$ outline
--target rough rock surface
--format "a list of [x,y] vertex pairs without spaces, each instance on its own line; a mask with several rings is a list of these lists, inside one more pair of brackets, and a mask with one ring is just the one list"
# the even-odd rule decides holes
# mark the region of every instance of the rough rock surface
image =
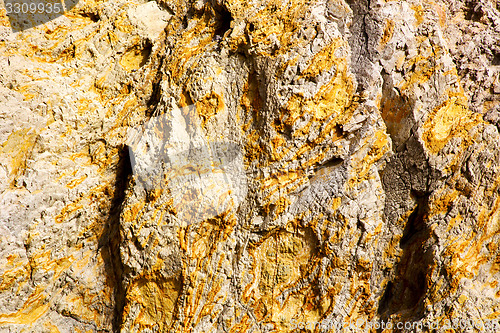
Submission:
[[83,0],[70,12],[44,25],[13,33],[4,9],[0,15],[0,332],[291,332],[382,331],[369,323],[393,323],[385,331],[478,331],[500,318],[500,29],[500,5],[497,1],[423,0],[397,1],[369,0],[137,1],[125,0],[99,1]]

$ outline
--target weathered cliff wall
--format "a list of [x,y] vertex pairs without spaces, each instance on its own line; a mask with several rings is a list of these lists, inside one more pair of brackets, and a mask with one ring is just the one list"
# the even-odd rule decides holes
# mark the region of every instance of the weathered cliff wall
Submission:
[[[355,326],[340,328],[346,321],[370,332],[369,323],[393,323],[387,331],[414,332],[421,328],[396,327],[398,323],[419,323],[424,331],[449,332],[446,321],[465,319],[484,324],[500,321],[500,132],[500,4],[495,1],[416,0],[242,1],[81,1],[70,11],[49,23],[13,33],[5,9],[0,11],[0,332],[298,332],[356,332]],[[456,332],[481,329],[455,327]]]

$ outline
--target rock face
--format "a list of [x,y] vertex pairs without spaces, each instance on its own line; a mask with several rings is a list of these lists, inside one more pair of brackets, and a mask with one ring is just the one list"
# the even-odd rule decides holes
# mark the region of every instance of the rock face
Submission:
[[101,1],[83,0],[70,11],[48,23],[13,33],[4,9],[0,13],[0,332],[249,332],[464,331],[497,330],[500,316],[500,4],[495,1],[424,0],[396,1],[370,0],[288,1]]

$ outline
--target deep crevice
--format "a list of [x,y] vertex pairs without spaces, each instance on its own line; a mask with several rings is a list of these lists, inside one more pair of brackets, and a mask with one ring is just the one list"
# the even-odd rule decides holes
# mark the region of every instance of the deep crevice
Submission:
[[332,158],[326,161],[319,166],[318,169],[321,168],[330,168],[339,166],[345,161],[341,158],[333,157]]
[[83,11],[79,13],[81,17],[87,18],[94,22],[98,22],[100,19],[99,13],[98,13],[96,9],[95,11]]
[[150,57],[152,52],[153,45],[151,41],[150,40],[146,40],[142,46],[141,53],[141,54],[143,57],[143,58],[139,66],[140,67],[141,67],[145,64],[146,64]]
[[479,22],[480,22],[481,19],[483,15],[482,11],[479,5],[475,1],[471,1],[466,4],[465,9],[465,19],[470,21]]
[[165,58],[162,56],[159,60],[158,69],[155,74],[155,76],[151,83],[152,89],[151,95],[146,103],[147,106],[146,117],[150,118],[154,114],[161,99],[162,94],[161,93],[161,82],[163,78],[163,74],[161,70]]
[[226,8],[222,7],[216,9],[218,13],[217,20],[217,24],[215,32],[215,35],[220,37],[224,37],[225,33],[231,28],[231,23],[233,19],[231,14]]
[[417,206],[409,216],[403,232],[403,235],[400,241],[401,248],[405,248],[409,241],[416,237],[423,232],[425,228],[424,219],[426,207],[426,197],[420,195],[415,191],[412,190],[411,197],[417,198]]
[[121,241],[120,232],[120,216],[125,195],[132,169],[128,153],[128,149],[125,146],[120,149],[119,161],[116,168],[115,184],[113,193],[111,193],[111,206],[104,233],[99,240],[99,247],[103,257],[107,283],[113,288],[114,308],[114,313],[112,323],[112,328],[113,332],[120,332],[123,310],[125,302],[125,291],[122,284],[123,268],[120,255],[120,245]]
[[427,241],[431,235],[431,230],[426,224],[426,216],[428,209],[428,194],[415,191],[411,191],[411,195],[417,202],[417,206],[410,215],[405,226],[402,237],[400,241],[400,247],[402,250],[402,255],[394,270],[396,276],[386,286],[383,295],[379,301],[378,312],[382,320],[388,320],[393,314],[400,314],[404,316],[407,310],[411,310],[411,317],[401,319],[413,320],[417,320],[422,318],[424,310],[422,301],[427,291],[427,280],[430,273],[432,262],[432,255],[428,249]]
[[[500,65],[500,53],[495,53],[492,60],[492,65],[496,66]],[[500,81],[500,78],[499,79]]]
[[275,128],[277,132],[283,135],[288,139],[291,140],[292,138],[293,129],[291,125],[283,121],[282,118],[277,118],[273,120],[274,128]]

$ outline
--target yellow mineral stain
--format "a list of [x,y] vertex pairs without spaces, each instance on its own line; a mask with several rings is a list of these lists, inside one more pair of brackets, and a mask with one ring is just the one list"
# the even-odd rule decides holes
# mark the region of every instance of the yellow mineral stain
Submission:
[[105,82],[108,76],[111,72],[113,70],[113,66],[111,64],[103,73],[99,75],[99,79],[95,82],[94,86],[96,89],[97,87],[96,92],[100,97],[101,95],[101,100],[105,100],[105,98],[103,98],[103,91],[105,91],[107,87],[106,88]]
[[439,18],[439,23],[442,28],[444,28],[446,24],[447,19],[446,10],[441,6],[433,1],[430,1],[431,6],[432,4],[432,9],[436,12]]
[[71,189],[82,183],[88,176],[86,175],[84,175],[82,176],[72,180],[66,184],[66,188],[67,187]]
[[[178,80],[182,78],[185,72],[187,67],[195,67],[192,61],[196,62],[197,55],[205,50],[206,46],[211,43],[216,29],[217,23],[213,19],[215,16],[214,12],[204,11],[203,15],[192,18],[192,22],[195,23],[190,30],[184,30],[177,40],[178,41],[174,48],[174,52],[171,56],[172,61],[170,61],[168,68],[172,74],[173,80]],[[167,26],[167,30],[173,29],[175,31],[175,26],[183,24],[174,18],[170,21],[172,22]]]
[[[207,315],[216,316],[220,313],[220,310],[215,310],[215,305],[225,301],[227,296],[222,289],[223,285],[227,279],[218,273],[222,270],[223,265],[228,265],[229,261],[224,254],[216,256],[215,252],[218,247],[216,239],[224,239],[225,236],[232,228],[235,224],[231,222],[229,228],[221,224],[223,219],[215,219],[209,223],[205,222],[203,228],[204,237],[210,242],[207,254],[202,257],[190,257],[196,264],[196,270],[193,270],[188,278],[192,283],[192,287],[189,287],[186,293],[185,303],[186,305],[183,311],[183,315],[187,318],[185,327],[191,327],[199,325],[202,318]],[[234,215],[223,218],[228,221],[231,219],[235,219]],[[201,258],[213,258],[209,262]],[[203,270],[207,274],[198,274]],[[217,263],[213,260],[218,258]],[[188,332],[187,329],[181,332]],[[208,284],[211,287],[207,288]]]
[[[297,31],[301,26],[300,18],[304,16],[308,2],[304,0],[287,1],[284,3],[276,0],[272,0],[266,3],[266,7],[260,10],[252,17],[248,19],[247,31],[250,39],[253,44],[259,44],[262,46],[254,51],[261,56],[274,57],[279,54],[283,54],[304,42],[297,38],[293,38]],[[243,2],[234,1],[233,6],[241,6]]]
[[46,313],[49,309],[50,305],[47,301],[40,288],[36,288],[38,289],[30,296],[21,309],[16,312],[7,314],[0,314],[0,324],[20,324],[29,325],[35,322]]
[[247,113],[258,112],[261,108],[263,103],[259,92],[259,84],[255,73],[251,72],[248,77],[248,79],[243,89],[243,93],[240,102],[245,109]]
[[207,121],[223,110],[225,106],[224,101],[222,96],[214,92],[212,92],[196,102],[196,110],[202,120],[202,126],[205,128]]
[[138,44],[125,52],[120,60],[120,63],[124,69],[131,73],[132,70],[136,70],[143,66],[147,61],[149,57],[151,50],[147,47],[140,47]]
[[414,12],[414,16],[416,20],[416,26],[418,26],[423,23],[425,14],[425,11],[421,5],[414,5],[411,7]]
[[25,128],[11,133],[7,139],[0,147],[0,154],[6,156],[10,156],[10,162],[8,166],[9,180],[11,182],[11,186],[14,185],[16,175],[24,171],[26,167],[26,163],[36,142],[37,134],[33,132],[30,128]]
[[394,32],[395,22],[389,19],[386,21],[386,25],[384,29],[383,35],[380,41],[380,45],[382,49],[392,38]]
[[151,273],[146,276],[141,277],[132,282],[127,292],[127,304],[124,310],[124,319],[129,316],[132,306],[138,307],[139,314],[135,319],[133,324],[139,326],[139,330],[156,327],[162,332],[167,332],[173,317],[175,305],[180,292],[181,284],[179,278],[164,278],[158,274]]
[[285,123],[291,126],[306,112],[310,114],[315,121],[324,121],[328,117],[341,115],[351,102],[353,93],[353,85],[352,80],[347,71],[345,59],[341,59],[336,62],[337,66],[337,70],[335,76],[327,84],[320,88],[319,92],[312,98],[306,98],[300,93],[293,95],[289,101],[285,111],[286,118]]
[[10,269],[5,270],[1,276],[0,291],[4,291],[12,287],[20,280],[29,276],[29,266],[24,262],[8,263],[7,267]]
[[466,105],[466,100],[462,97],[451,96],[450,98],[433,110],[424,124],[424,129],[423,138],[427,149],[434,154],[441,150],[452,137],[466,137],[469,131],[472,126],[481,122],[480,116],[471,112]]
[[313,232],[309,229],[300,229],[293,234],[286,231],[276,231],[250,251],[253,262],[251,271],[254,278],[243,290],[243,299],[247,302],[254,305],[255,312],[258,319],[275,325],[279,331],[288,331],[291,322],[282,318],[292,318],[297,314],[302,313],[311,318],[317,319],[321,318],[322,311],[317,303],[311,303],[311,299],[315,299],[314,291],[307,287],[294,292],[285,299],[284,303],[278,302],[278,296],[285,290],[294,286],[317,265],[317,240]]
[[114,23],[117,29],[123,32],[128,33],[133,33],[135,28],[130,22],[126,11],[122,11],[122,12],[117,18]]
[[378,239],[376,237],[373,241],[372,238],[373,238],[379,234],[382,230],[383,224],[381,223],[379,224],[378,224],[374,231],[372,233],[368,233],[366,237],[366,242],[372,244],[373,247],[377,246]]
[[435,114],[433,125],[430,130],[432,135],[433,140],[438,141],[442,141],[446,139],[450,136],[452,128],[458,124],[461,120],[468,113],[466,108],[464,105],[458,104],[456,98],[451,98],[453,99],[448,100],[441,106],[439,108]]
[[122,132],[123,128],[122,126],[129,126],[133,127],[137,124],[134,122],[134,118],[137,119],[137,117],[143,117],[140,119],[144,119],[146,114],[147,109],[144,105],[140,105],[137,100],[137,96],[133,96],[130,100],[126,102],[122,111],[118,114],[117,121],[116,125],[111,129],[117,129],[116,134],[120,136],[123,136]]
[[60,333],[60,331],[57,326],[55,326],[52,322],[48,320],[49,321],[44,322],[43,326],[47,329],[49,333]]
[[128,222],[132,222],[139,218],[139,214],[142,210],[146,203],[142,202],[137,202],[139,203],[134,204],[131,206],[127,206],[125,210],[123,211],[122,216],[123,220]]
[[[0,26],[9,27],[10,27],[10,23],[9,19],[7,15],[7,10],[4,8],[0,8]],[[1,42],[3,43],[0,43],[0,47],[4,48],[4,45],[1,45],[5,42]]]
[[368,179],[371,177],[370,170],[373,164],[377,162],[389,151],[390,147],[387,133],[383,130],[379,130],[371,137],[367,138],[363,144],[364,147],[369,147],[369,150],[367,154],[362,156],[364,157],[361,160],[357,159],[353,159],[352,165],[357,171],[353,177],[348,180],[348,186],[351,188],[360,182]]
[[428,82],[431,77],[437,73],[442,72],[442,64],[436,64],[435,59],[443,54],[443,49],[434,43],[427,37],[421,36],[417,36],[417,41],[420,46],[419,53],[418,55],[408,60],[403,66],[410,71],[409,77],[405,78],[399,85],[401,90],[409,90],[411,91],[416,84],[422,84]]
[[462,221],[462,217],[459,213],[458,215],[452,218],[448,224],[447,229],[447,231],[449,231],[459,223]]
[[[500,311],[496,311],[498,312],[494,312],[486,316],[486,319],[490,320],[497,319],[500,317]],[[497,296],[498,298],[498,294],[497,292]]]
[[385,94],[381,99],[381,114],[386,124],[388,132],[392,136],[397,136],[401,127],[401,122],[412,114],[412,110],[410,106],[403,98],[398,96],[391,98]]
[[308,62],[308,66],[300,75],[301,77],[308,78],[313,78],[321,74],[321,72],[330,70],[332,66],[337,65],[342,58],[335,55],[336,51],[341,47],[346,48],[348,47],[347,43],[343,40],[339,38],[334,38],[331,43],[313,56]]
[[[9,323],[16,324],[29,324],[33,323],[46,313],[51,306],[43,292],[43,287],[38,286],[34,292],[30,295],[28,299],[19,310],[13,313],[5,314],[0,314],[0,324],[5,324]],[[31,259],[30,266],[53,272],[53,279],[56,280],[62,272],[68,269],[72,262],[73,257],[67,257],[55,259],[52,259],[50,251],[36,253]]]
[[454,189],[445,188],[441,190],[436,192],[436,199],[432,201],[430,205],[432,209],[432,214],[444,213],[448,212],[453,203],[459,196],[461,192]]
[[70,215],[79,210],[83,208],[83,204],[79,202],[84,198],[81,198],[65,206],[61,211],[55,218],[55,222],[57,223],[61,223],[65,221],[68,217]]

